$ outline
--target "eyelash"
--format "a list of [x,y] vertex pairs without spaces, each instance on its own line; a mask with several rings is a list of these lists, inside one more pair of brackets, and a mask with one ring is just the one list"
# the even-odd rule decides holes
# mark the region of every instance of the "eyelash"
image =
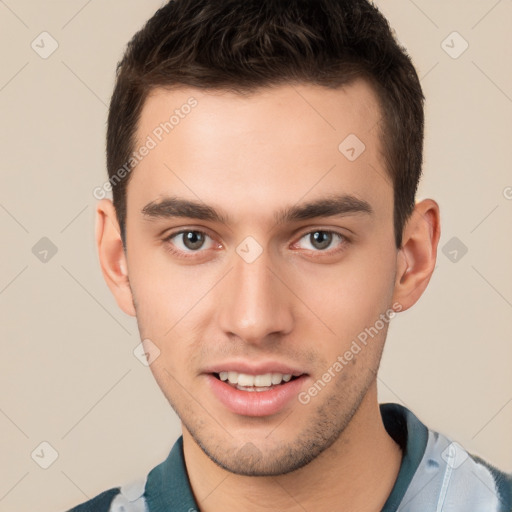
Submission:
[[319,228],[308,231],[302,234],[297,242],[292,245],[298,244],[300,240],[313,234],[314,233],[321,232],[321,233],[333,235],[333,243],[336,236],[339,240],[340,238],[338,246],[333,249],[319,250],[307,250],[314,258],[318,257],[327,256],[331,256],[336,255],[345,250],[351,241],[347,236],[336,231],[325,229],[317,229]]
[[206,251],[200,249],[196,251],[189,251],[185,252],[175,248],[172,243],[172,239],[180,235],[191,232],[198,233],[206,237],[213,238],[204,231],[197,229],[186,229],[174,232],[165,237],[163,241],[166,243],[166,249],[172,254],[176,256],[184,259],[198,257],[196,255]]
[[[191,232],[198,233],[205,237],[212,238],[208,233],[199,229],[186,229],[171,233],[162,240],[167,244],[166,250],[167,250],[172,254],[178,257],[186,259],[187,258],[193,258],[205,250],[200,249],[196,251],[182,251],[174,247],[172,243],[172,239],[180,235]],[[320,232],[333,235],[340,238],[341,240],[338,247],[333,250],[314,250],[316,251],[307,250],[318,254],[314,257],[320,257],[323,255],[333,255],[345,250],[347,245],[351,243],[351,240],[345,235],[335,231],[324,229],[316,229],[303,233],[300,237],[298,241],[314,233]],[[299,242],[296,242],[292,245],[295,245]]]

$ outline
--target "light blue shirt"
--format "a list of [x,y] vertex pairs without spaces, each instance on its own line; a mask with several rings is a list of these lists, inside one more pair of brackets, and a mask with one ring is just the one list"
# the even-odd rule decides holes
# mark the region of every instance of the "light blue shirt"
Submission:
[[[381,512],[512,512],[512,475],[500,471],[478,457],[470,454],[459,444],[436,432],[430,430],[408,409],[397,404],[382,404],[380,408],[386,430],[402,449],[402,462],[396,482]],[[126,485],[108,490],[85,503],[74,508],[70,512],[199,512],[200,508],[194,499],[186,469],[183,451],[183,439],[181,435],[174,445],[167,459],[153,469],[141,479]]]

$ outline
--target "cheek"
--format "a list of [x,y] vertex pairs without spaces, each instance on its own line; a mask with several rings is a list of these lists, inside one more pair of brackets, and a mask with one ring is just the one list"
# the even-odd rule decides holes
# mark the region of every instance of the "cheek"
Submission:
[[390,250],[387,255],[381,252],[376,258],[375,251],[368,248],[367,250],[354,251],[347,258],[335,265],[315,268],[311,267],[301,267],[295,276],[298,295],[304,298],[304,302],[338,335],[349,333],[355,328],[364,328],[368,322],[374,323],[377,318],[388,309],[393,294],[394,276],[394,255]]
[[302,332],[302,336],[316,340],[315,345],[329,366],[335,362],[339,356],[348,355],[342,361],[344,375],[363,372],[365,368],[375,368],[385,340],[388,323],[381,320],[381,315],[386,313],[392,302],[394,277],[394,258],[392,250],[385,254],[382,250],[377,259],[375,256],[376,250],[359,251],[337,265],[315,269],[313,278],[306,268],[296,274],[297,295],[304,298],[304,303],[315,313],[315,317],[305,310],[305,316],[300,326],[295,326]]
[[208,291],[211,287],[212,276],[209,276],[207,270],[200,273],[195,266],[180,266],[171,264],[169,257],[163,248],[153,248],[147,251],[136,249],[130,254],[129,267],[130,284],[136,304],[138,320],[143,322],[145,328],[150,328],[154,335],[162,336],[166,334],[187,315]]
[[167,386],[175,385],[166,370],[173,375],[182,375],[192,363],[193,355],[198,352],[198,343],[201,338],[201,332],[212,315],[216,282],[220,280],[216,273],[206,266],[200,270],[193,266],[180,266],[172,265],[158,256],[151,262],[145,259],[143,253],[134,251],[131,260],[130,283],[136,306],[137,321],[141,339],[148,339],[157,346],[161,356],[150,366],[156,378]]

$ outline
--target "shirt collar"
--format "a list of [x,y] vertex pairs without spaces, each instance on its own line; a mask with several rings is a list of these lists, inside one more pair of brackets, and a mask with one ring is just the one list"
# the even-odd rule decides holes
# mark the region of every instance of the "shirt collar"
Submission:
[[[398,508],[422,458],[427,444],[428,430],[411,411],[399,404],[380,404],[380,409],[384,425],[388,433],[402,449],[403,456],[401,466],[395,483],[391,493],[386,502],[382,512],[392,512]],[[185,463],[183,448],[183,437],[179,436],[166,460],[150,471],[146,485],[145,496],[150,512],[167,512],[171,503],[176,510],[191,511],[198,511],[199,509],[192,492]]]
[[392,490],[381,512],[393,512],[397,510],[403,498],[424,455],[428,439],[428,429],[410,410],[398,404],[389,403],[380,405],[380,409],[384,425],[388,433],[402,449],[402,461],[398,475]]

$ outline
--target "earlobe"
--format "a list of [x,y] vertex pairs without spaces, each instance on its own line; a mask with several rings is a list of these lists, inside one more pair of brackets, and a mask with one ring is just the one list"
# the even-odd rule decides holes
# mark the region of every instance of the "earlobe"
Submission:
[[440,216],[438,203],[431,199],[426,199],[417,203],[403,230],[402,246],[397,255],[397,269],[393,301],[401,304],[403,311],[415,304],[426,288],[434,270],[437,257],[437,248],[440,236]]
[[96,210],[96,241],[100,265],[105,280],[108,286],[115,298],[120,308],[129,315],[135,316],[135,311],[132,294],[129,282],[127,261],[120,233],[119,225],[113,204],[109,199],[102,199],[98,204]]

